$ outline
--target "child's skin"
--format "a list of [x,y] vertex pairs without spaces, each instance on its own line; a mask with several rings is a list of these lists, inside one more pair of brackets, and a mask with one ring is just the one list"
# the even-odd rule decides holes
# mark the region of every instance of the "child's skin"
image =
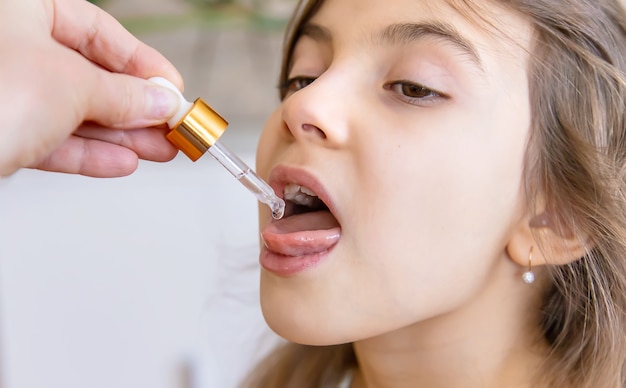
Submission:
[[[352,387],[479,387],[526,387],[545,354],[534,321],[543,281],[538,267],[546,262],[531,234],[531,219],[523,189],[522,172],[530,125],[527,65],[531,31],[527,21],[492,4],[489,20],[509,38],[465,18],[440,0],[328,0],[314,16],[293,54],[288,95],[267,122],[258,149],[258,170],[281,195],[285,184],[297,183],[310,188],[329,203],[336,221],[325,212],[290,217],[274,223],[265,208],[261,209],[261,230],[266,243],[261,255],[261,298],[265,318],[274,331],[292,342],[319,345],[353,342],[360,365]],[[521,281],[532,249],[536,282],[530,286]],[[554,257],[562,262],[575,258],[576,251]]]

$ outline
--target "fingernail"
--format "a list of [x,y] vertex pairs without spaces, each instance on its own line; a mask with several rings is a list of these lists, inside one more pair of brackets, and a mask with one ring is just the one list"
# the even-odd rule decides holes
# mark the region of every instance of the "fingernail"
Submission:
[[155,84],[147,87],[147,93],[146,114],[149,119],[162,120],[168,119],[174,115],[178,109],[179,103],[179,98],[175,93],[167,88]]

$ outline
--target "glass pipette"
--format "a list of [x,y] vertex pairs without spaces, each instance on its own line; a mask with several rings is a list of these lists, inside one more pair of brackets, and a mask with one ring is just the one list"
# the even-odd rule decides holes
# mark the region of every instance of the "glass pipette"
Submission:
[[251,192],[252,192],[259,201],[269,206],[272,212],[273,218],[278,219],[282,218],[284,214],[285,204],[283,200],[276,196],[272,188],[264,181],[249,167],[239,158],[217,140],[207,151],[216,159],[236,178]]
[[194,162],[207,151],[216,159],[260,201],[270,207],[273,218],[278,219],[282,218],[284,214],[285,202],[275,194],[274,190],[264,181],[246,164],[219,141],[228,124],[222,117],[200,98],[193,103],[187,101],[178,89],[169,81],[160,77],[152,77],[150,81],[166,87],[178,95],[179,99],[179,110],[168,122],[168,126],[172,131],[165,136]]

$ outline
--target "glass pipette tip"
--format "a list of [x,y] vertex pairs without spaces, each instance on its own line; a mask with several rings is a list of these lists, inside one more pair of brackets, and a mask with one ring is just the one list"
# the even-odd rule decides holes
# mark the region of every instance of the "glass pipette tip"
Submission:
[[273,219],[280,219],[284,216],[285,206],[285,202],[275,194],[274,190],[264,181],[249,167],[239,158],[221,143],[217,141],[208,149],[208,153],[216,159],[256,197],[261,202],[269,206],[272,212]]

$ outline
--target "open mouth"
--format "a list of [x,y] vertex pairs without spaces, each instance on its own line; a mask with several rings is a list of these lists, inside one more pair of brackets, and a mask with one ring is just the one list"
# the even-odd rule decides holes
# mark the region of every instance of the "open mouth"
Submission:
[[339,227],[339,223],[327,206],[317,195],[314,191],[304,186],[291,183],[284,186],[285,213],[283,220],[273,223],[280,228],[282,233],[293,233],[331,229]]
[[289,183],[284,188],[284,199],[290,206],[290,215],[304,213],[323,209],[328,210],[328,208],[311,189],[293,183]]
[[324,201],[311,189],[305,186],[293,183],[285,183],[283,190],[283,197],[286,204],[284,217],[280,220],[274,221],[263,230],[262,236],[266,246],[270,251],[287,256],[304,256],[322,252],[331,249],[338,241],[341,234],[341,228],[338,221]]

